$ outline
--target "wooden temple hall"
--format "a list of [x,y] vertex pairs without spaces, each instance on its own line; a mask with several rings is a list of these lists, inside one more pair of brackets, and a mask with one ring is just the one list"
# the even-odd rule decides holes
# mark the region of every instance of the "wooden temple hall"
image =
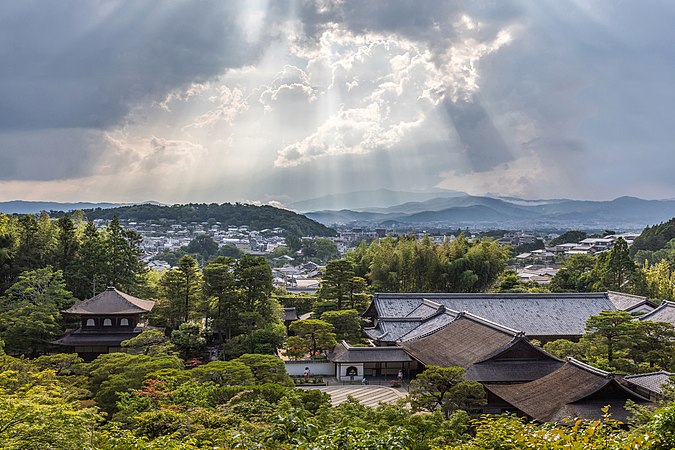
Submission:
[[142,316],[150,312],[154,306],[155,302],[134,297],[119,291],[112,286],[99,294],[87,300],[76,303],[71,308],[64,310],[62,314],[80,317],[80,328],[66,331],[65,335],[53,343],[76,353],[86,361],[92,360],[101,354],[121,351],[121,343],[138,335],[146,329],[144,323],[141,322]]
[[662,321],[675,321],[675,303],[655,307],[643,297],[608,292],[604,293],[537,294],[375,293],[369,309],[362,316],[371,323],[365,330],[375,347],[360,348],[342,344],[329,357],[336,365],[336,376],[343,381],[350,372],[370,376],[390,376],[400,368],[410,374],[421,373],[426,366],[463,367],[465,379],[483,384],[486,394],[486,403],[479,412],[487,414],[514,413],[539,422],[564,422],[571,418],[595,420],[601,417],[603,406],[609,406],[612,417],[625,423],[630,413],[625,406],[627,401],[645,405],[662,395],[663,386],[669,382],[670,373],[662,372],[629,376],[609,373],[574,359],[561,360],[531,342],[532,338],[545,342],[561,338],[578,339],[583,335],[588,318],[602,311],[621,310],[633,313],[649,312],[635,320],[650,320],[655,316]]

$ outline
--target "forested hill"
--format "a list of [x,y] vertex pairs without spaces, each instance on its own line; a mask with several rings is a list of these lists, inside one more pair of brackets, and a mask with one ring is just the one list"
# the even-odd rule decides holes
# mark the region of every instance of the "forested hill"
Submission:
[[[201,222],[213,219],[226,226],[239,226],[246,225],[255,230],[279,227],[290,233],[300,236],[333,236],[337,234],[334,230],[304,216],[290,211],[266,205],[262,206],[236,203],[210,204],[192,204],[187,204],[167,206],[148,204],[127,206],[105,209],[99,208],[83,210],[88,219],[111,219],[114,215],[121,219],[141,221],[164,219],[171,219],[181,222]],[[64,213],[53,212],[55,217]]]
[[675,239],[675,218],[673,218],[667,222],[661,223],[644,229],[640,236],[636,238],[631,248],[631,252],[634,256],[639,250],[655,251],[664,248],[669,241]]

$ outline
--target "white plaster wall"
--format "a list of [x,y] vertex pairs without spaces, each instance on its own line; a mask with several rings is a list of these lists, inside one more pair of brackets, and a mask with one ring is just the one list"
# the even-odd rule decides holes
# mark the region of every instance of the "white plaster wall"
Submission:
[[328,361],[286,361],[285,364],[287,372],[291,376],[303,376],[305,367],[309,367],[311,373],[312,375],[335,376],[335,365]]

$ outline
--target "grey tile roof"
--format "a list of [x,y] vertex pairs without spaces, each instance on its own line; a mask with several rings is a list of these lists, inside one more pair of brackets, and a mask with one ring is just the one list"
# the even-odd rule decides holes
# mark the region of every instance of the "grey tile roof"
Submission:
[[381,318],[406,318],[421,305],[424,300],[430,300],[454,311],[466,311],[486,319],[516,330],[522,330],[529,336],[579,336],[584,333],[586,321],[590,316],[595,315],[604,310],[617,310],[606,293],[521,294],[466,294],[450,293],[436,294],[427,293],[397,294],[382,293],[374,295],[373,302],[377,315]]
[[154,306],[155,302],[134,297],[128,294],[121,292],[111,287],[87,300],[75,303],[72,307],[63,311],[64,314],[77,315],[111,315],[140,314],[150,312]]
[[297,312],[295,307],[285,307],[284,310],[284,315],[283,320],[286,321],[293,321],[298,320],[298,317]]
[[674,373],[664,371],[655,372],[635,375],[625,376],[624,379],[627,382],[636,386],[641,387],[653,393],[660,395],[662,392],[663,386],[669,382],[671,377],[675,375]]
[[398,341],[406,341],[425,336],[436,331],[453,321],[457,318],[457,313],[445,312],[433,317],[423,322],[406,334],[399,337]]
[[387,342],[395,342],[400,340],[404,336],[412,331],[423,323],[421,320],[391,320],[386,319],[378,321],[378,326],[370,330],[366,330],[367,335],[376,340]]
[[398,347],[355,347],[350,345],[343,341],[335,346],[333,352],[328,357],[330,361],[337,363],[364,363],[387,362],[409,362],[413,360],[404,350]]
[[636,307],[641,306],[647,303],[651,305],[651,303],[646,297],[618,292],[612,291],[608,291],[607,294],[609,299],[614,305],[618,310],[629,311]]
[[427,299],[423,299],[421,303],[418,307],[405,317],[414,318],[427,318],[441,312],[445,309],[441,304]]
[[666,322],[675,325],[675,302],[667,301],[663,301],[663,303],[653,311],[637,318],[640,320],[647,320],[657,322]]

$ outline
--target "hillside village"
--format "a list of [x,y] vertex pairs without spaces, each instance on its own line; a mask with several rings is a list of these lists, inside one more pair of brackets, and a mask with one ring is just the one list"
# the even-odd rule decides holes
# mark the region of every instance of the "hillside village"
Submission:
[[[270,256],[278,247],[286,245],[285,230],[281,228],[255,230],[246,225],[225,227],[218,221],[193,222],[181,223],[172,218],[145,222],[120,220],[123,226],[138,233],[142,238],[143,259],[151,270],[161,271],[173,268],[170,264],[156,257],[163,252],[172,252],[186,246],[197,236],[209,236],[220,246],[232,246],[242,252],[255,255]],[[578,242],[568,242],[520,253],[514,256],[513,267],[521,281],[548,284],[558,271],[559,263],[568,256],[580,254],[594,255],[611,249],[618,238],[622,238],[630,246],[639,233],[629,232],[582,239]],[[322,265],[311,262],[294,265],[295,258],[287,255],[276,259],[274,284],[292,291],[314,293],[319,287]],[[380,228],[371,230],[362,228],[338,229],[338,236],[329,238],[335,243],[340,257],[361,241],[377,240],[389,236],[399,236],[391,230]],[[536,234],[525,232],[512,232],[498,239],[501,244],[517,247],[523,245],[533,244],[538,241],[546,243],[557,237],[557,234]],[[446,240],[453,241],[457,235],[445,233],[429,236],[433,241],[439,244]],[[97,227],[103,227],[110,221],[97,218],[94,222]],[[424,235],[418,233],[418,239]],[[305,236],[310,239],[315,236]]]

